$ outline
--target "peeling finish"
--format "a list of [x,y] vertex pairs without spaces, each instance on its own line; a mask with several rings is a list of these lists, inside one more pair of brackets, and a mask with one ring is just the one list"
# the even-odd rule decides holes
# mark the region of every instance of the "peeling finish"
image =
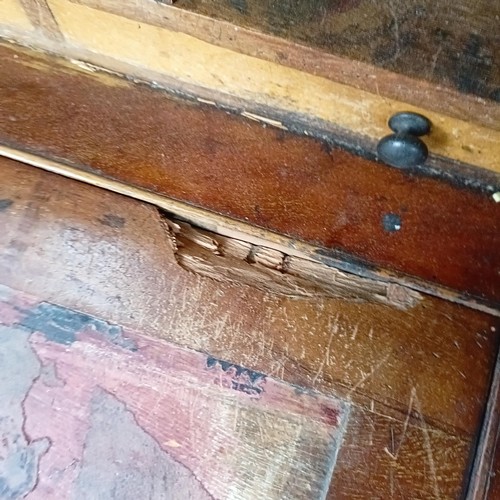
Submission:
[[218,368],[224,373],[222,378],[219,374],[214,380],[224,386],[234,390],[242,392],[251,396],[258,397],[264,392],[264,387],[266,380],[266,376],[261,373],[242,367],[238,365],[209,356],[206,363],[207,369],[216,371]]
[[47,451],[50,445],[50,440],[46,438],[30,441],[24,429],[25,423],[24,402],[35,380],[40,374],[41,364],[35,353],[28,342],[29,335],[26,331],[11,329],[0,325],[0,477],[0,499],[5,500],[17,500],[24,497],[33,490],[37,481],[38,467],[41,456]]
[[82,313],[71,311],[65,308],[53,304],[42,302],[34,308],[26,312],[26,316],[21,320],[20,325],[28,329],[42,333],[48,340],[62,344],[69,345],[76,341],[78,332],[85,331],[94,331],[101,334],[112,343],[123,348],[131,350],[136,350],[136,346],[134,342],[124,337],[121,326],[114,325]]
[[132,412],[126,408],[125,404],[112,395],[96,387],[91,402],[90,428],[85,438],[84,451],[74,489],[74,498],[81,500],[112,499],[121,500],[134,500],[142,498],[153,500],[173,499],[180,494],[185,499],[208,500],[213,499],[193,473],[181,463],[175,460],[161,448],[160,444],[137,423]]
[[12,206],[14,202],[10,199],[0,199],[0,212],[6,210]]
[[[201,500],[236,498],[243,500],[293,498],[325,497],[350,415],[351,402],[331,396],[313,394],[254,371],[132,331],[126,332],[140,347],[133,353],[88,333],[89,318],[73,310],[57,307],[57,315],[45,302],[35,307],[30,317],[30,304],[36,304],[36,298],[12,290],[2,295],[11,305],[28,313],[28,322],[43,326],[29,333],[24,325],[0,327],[0,380],[8,380],[0,385],[0,499],[15,500],[25,497],[56,500],[60,498],[133,500],[140,498],[159,500],[170,498]],[[93,318],[93,325],[101,326],[106,322]],[[76,338],[79,342],[68,343],[69,338]],[[0,310],[0,324],[5,320]]]

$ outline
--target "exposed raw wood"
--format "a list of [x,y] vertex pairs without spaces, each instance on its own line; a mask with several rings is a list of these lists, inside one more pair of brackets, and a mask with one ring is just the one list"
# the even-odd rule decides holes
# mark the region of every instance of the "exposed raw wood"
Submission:
[[498,102],[500,98],[500,57],[498,53],[498,21],[500,17],[500,5],[497,1],[481,0],[457,0],[451,3],[446,0],[420,0],[416,3],[405,0],[393,0],[385,2],[375,2],[371,0],[283,0],[279,2],[272,0],[176,0],[176,6],[266,33],[270,33],[289,40],[296,41],[356,60],[360,60],[385,68],[421,79],[456,88],[462,92],[475,94]]
[[291,256],[281,251],[203,230],[181,221],[165,219],[173,242],[176,259],[182,267],[190,271],[219,281],[246,284],[271,293],[299,299],[317,299],[327,297],[335,297],[358,301],[376,301],[404,309],[415,306],[421,298],[421,294],[402,286],[382,281],[372,280],[343,272],[319,262],[304,258]]
[[9,28],[18,29],[28,33],[32,29],[32,25],[24,9],[19,0],[0,0],[0,26],[2,31],[7,30],[7,32]]
[[[462,466],[467,470],[468,455],[469,451],[464,444],[450,439],[427,423],[424,416],[419,412],[419,399],[413,394],[409,398],[407,411],[412,413],[420,424],[415,426],[399,420],[387,419],[382,413],[366,411],[351,412],[343,443],[337,458],[337,463],[328,498],[332,500],[363,500],[376,498],[385,499],[393,498],[402,500],[413,499],[445,499],[454,500],[462,496],[464,479]],[[363,454],[362,447],[367,445],[381,451],[380,460],[375,468],[370,462],[363,462]],[[458,463],[462,465],[456,468],[449,467],[446,471],[440,472],[440,463]],[[420,485],[417,490],[415,484]]]
[[[176,8],[151,0],[73,0],[80,3],[137,21],[177,32],[181,32],[212,44],[234,50],[241,53],[297,69],[382,96],[465,120],[497,129],[500,127],[500,106],[481,98],[457,92],[448,87],[436,86],[422,80],[426,75],[419,74],[416,79],[388,71],[372,65],[342,57],[241,26],[238,19],[232,19],[234,24],[184,10],[185,2],[177,2]],[[217,11],[216,17],[223,17],[226,9],[222,8]],[[211,2],[210,7],[216,3]]]
[[132,85],[108,75],[82,73],[63,65],[4,48],[0,76],[3,116],[10,118],[0,123],[0,142],[16,145],[81,166],[79,170],[60,163],[47,161],[2,147],[2,151],[22,160],[150,201],[182,217],[197,207],[259,227],[265,231],[214,218],[223,225],[308,252],[310,258],[339,266],[349,272],[364,273],[366,264],[371,265],[370,277],[395,281],[450,297],[449,288],[458,289],[461,300],[493,305],[500,297],[500,276],[491,270],[500,267],[499,240],[500,206],[487,191],[482,193],[434,179],[397,170],[328,146],[313,138],[302,137],[235,116],[213,107],[181,101],[157,91]]
[[481,421],[498,344],[498,318],[427,296],[406,311],[373,302],[357,303],[334,298],[294,299],[244,286],[218,282],[186,272],[176,262],[162,219],[153,206],[3,159],[0,163],[0,227],[0,283],[41,297],[48,302],[94,316],[153,337],[175,343],[248,368],[350,402],[351,410],[333,479],[331,498],[361,498],[368,496],[412,498],[456,498],[461,490],[472,448]]
[[434,124],[434,131],[426,140],[434,155],[499,172],[500,131],[434,112],[436,108],[427,109],[377,95],[275,63],[216,46],[192,36],[132,20],[65,0],[48,0],[48,4],[67,43],[62,44],[23,33],[5,32],[21,42],[52,50],[71,58],[84,60],[130,76],[143,79],[161,86],[173,87],[185,92],[190,91],[202,98],[218,102],[244,107],[247,111],[273,119],[292,121],[310,134],[316,127],[328,133],[335,132],[342,140],[355,144],[361,141],[373,154],[377,142],[388,133],[387,119],[397,111],[410,110],[426,114]]
[[53,15],[47,3],[47,0],[19,0],[25,11],[32,25],[35,29],[40,30],[46,37],[59,41],[63,41],[63,36]]

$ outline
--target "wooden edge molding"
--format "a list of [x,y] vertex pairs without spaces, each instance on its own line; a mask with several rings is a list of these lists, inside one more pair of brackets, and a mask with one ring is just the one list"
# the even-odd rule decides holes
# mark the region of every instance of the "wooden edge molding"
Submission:
[[[127,3],[120,8],[120,15],[108,12],[116,2],[103,1],[89,6],[67,0],[46,0],[64,39],[64,43],[17,27],[9,28],[8,20],[0,16],[0,23],[7,27],[0,30],[0,35],[8,36],[19,42],[90,63],[162,86],[182,88],[194,86],[201,97],[216,101],[244,102],[246,106],[263,107],[268,110],[267,118],[273,122],[277,112],[292,113],[306,124],[309,119],[327,123],[341,135],[363,141],[373,155],[377,141],[388,133],[387,120],[395,112],[405,110],[423,113],[433,121],[433,131],[426,141],[433,155],[500,173],[500,131],[495,124],[500,123],[495,116],[486,123],[473,122],[473,117],[488,117],[497,112],[493,104],[488,112],[479,99],[471,98],[475,103],[473,107],[465,97],[460,96],[469,112],[457,105],[458,95],[446,109],[456,108],[455,117],[447,116],[439,103],[448,103],[448,97],[431,94],[427,100],[418,91],[414,100],[407,100],[413,84],[407,81],[398,87],[409,89],[406,94],[394,98],[380,92],[380,77],[372,78],[362,69],[360,80],[377,83],[375,92],[345,84],[352,81],[351,69],[341,78],[344,63],[328,55],[329,69],[312,75],[310,68],[293,63],[288,66],[277,60],[273,52],[266,56],[267,37],[194,14],[181,11],[172,6],[143,2],[143,9]],[[232,30],[248,37],[239,41],[236,49],[228,33]],[[249,54],[238,52],[249,41],[250,35],[258,37],[254,43],[249,45]],[[217,30],[232,43],[213,42]],[[316,50],[301,58],[315,65]],[[280,41],[286,46],[274,49],[277,53],[288,52],[289,42]],[[398,88],[395,79],[386,88]],[[200,32],[209,33],[205,39],[200,38]],[[265,37],[260,50],[261,43],[260,36]],[[137,12],[144,12],[136,19]]]
[[[401,285],[417,292],[421,292],[449,300],[495,316],[500,318],[500,311],[495,308],[442,286],[434,285],[425,281],[384,270],[369,268],[340,260],[332,256],[318,254],[318,248],[306,242],[298,241],[265,229],[241,222],[155,193],[92,173],[73,166],[19,150],[0,144],[0,155],[7,158],[98,187],[151,204],[166,212],[169,216],[194,226],[202,230],[252,245],[276,251],[290,257],[295,257],[312,263],[313,267],[319,263],[328,267],[371,280]],[[400,288],[388,287],[386,291],[386,297],[380,301],[384,302],[392,295],[391,303],[401,302]],[[411,302],[419,296],[411,293],[402,300]],[[188,265],[184,259],[184,266]]]
[[500,432],[500,350],[494,371],[489,395],[484,416],[483,424],[476,449],[476,453],[470,477],[467,493],[465,497],[468,500],[495,500],[496,496],[490,495],[490,485],[495,469],[500,470],[500,457],[498,451]]
[[159,2],[152,0],[123,0],[119,2],[112,0],[71,0],[71,1],[133,20],[189,35],[214,45],[230,49],[237,52],[299,70],[378,95],[435,111],[496,129],[500,129],[500,107],[493,102],[476,96],[462,94],[450,88],[444,87],[379,68],[372,65],[338,56],[313,48],[227,22],[178,8],[171,1]]

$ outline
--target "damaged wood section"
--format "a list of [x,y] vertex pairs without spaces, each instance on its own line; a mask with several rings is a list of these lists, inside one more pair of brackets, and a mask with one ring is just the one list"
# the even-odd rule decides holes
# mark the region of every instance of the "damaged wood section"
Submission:
[[201,229],[179,220],[165,219],[172,241],[176,258],[180,265],[191,272],[220,281],[252,286],[271,293],[299,299],[318,299],[328,297],[336,297],[351,300],[380,302],[404,309],[415,306],[421,298],[422,294],[397,284],[373,280],[346,273],[318,262],[288,255],[281,251],[254,244]]
[[[315,299],[291,297],[229,282],[220,282],[185,271],[178,265],[161,216],[153,206],[2,158],[0,162],[0,283],[36,297],[55,306],[71,309],[141,333],[145,336],[209,354],[206,366],[236,366],[350,403],[351,408],[336,463],[328,499],[391,498],[458,498],[462,492],[473,457],[498,349],[499,318],[422,294],[413,307],[402,309],[373,301],[358,301],[322,296]],[[109,349],[99,340],[103,366],[113,371],[114,349],[129,345],[114,330],[105,336],[115,341]],[[96,325],[96,330],[110,332],[109,327]]]
[[[0,142],[66,162],[78,168],[80,179],[146,199],[167,209],[173,204],[199,211],[204,209],[233,221],[250,234],[260,231],[264,238],[305,249],[309,258],[357,273],[369,272],[376,279],[387,279],[475,305],[479,303],[494,307],[500,300],[500,265],[499,240],[500,206],[491,195],[492,185],[482,191],[460,186],[460,178],[454,178],[453,182],[400,171],[352,154],[312,138],[300,136],[237,116],[211,106],[179,100],[160,92],[104,74],[86,74],[46,58],[3,46],[0,50],[0,98],[3,118],[0,122]],[[61,163],[59,173],[73,176],[75,171]]]

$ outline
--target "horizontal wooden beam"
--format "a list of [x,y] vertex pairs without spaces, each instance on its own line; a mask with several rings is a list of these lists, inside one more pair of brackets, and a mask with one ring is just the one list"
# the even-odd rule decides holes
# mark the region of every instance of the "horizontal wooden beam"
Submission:
[[[322,50],[284,38],[273,36],[262,31],[246,27],[245,16],[230,18],[231,22],[220,20],[235,7],[228,8],[218,2],[198,2],[196,6],[191,2],[175,2],[174,7],[153,0],[73,0],[71,1],[117,15],[128,19],[188,35],[213,45],[295,69],[340,83],[384,97],[496,129],[500,129],[500,106],[494,102],[477,96],[464,94],[445,85],[436,85],[425,80],[425,74],[414,78],[354,59],[335,55],[335,50],[331,51]],[[211,17],[201,14],[207,8],[212,10]],[[433,47],[434,52],[440,48]],[[293,37],[293,28],[290,33]]]
[[302,137],[224,112],[216,107],[190,103],[111,76],[78,72],[66,65],[3,47],[0,52],[0,92],[5,120],[0,123],[1,154],[151,202],[199,224],[198,219],[205,220],[207,230],[216,224],[274,242],[282,248],[298,249],[314,260],[329,263],[349,271],[404,283],[477,306],[481,303],[493,307],[500,299],[500,278],[496,270],[500,268],[499,239],[500,206],[488,192],[476,191],[440,180],[403,172],[326,145],[315,139]]
[[[62,43],[35,31],[9,29],[8,20],[0,17],[0,34],[72,58],[92,63],[129,76],[184,91],[191,90],[200,97],[217,102],[235,104],[253,112],[263,107],[271,120],[286,113],[300,121],[305,132],[314,133],[316,121],[326,130],[335,132],[353,142],[362,141],[365,148],[373,152],[378,141],[388,133],[387,120],[394,112],[408,110],[426,114],[434,124],[434,131],[426,140],[434,156],[499,172],[500,135],[497,105],[489,102],[478,105],[475,99],[453,97],[444,110],[443,105],[448,102],[441,91],[424,98],[426,91],[421,88],[410,101],[403,95],[379,92],[378,76],[375,84],[356,88],[349,83],[351,76],[339,77],[343,70],[338,61],[329,61],[335,68],[328,76],[310,73],[311,69],[284,65],[272,57],[262,58],[256,49],[249,54],[206,40],[190,30],[188,23],[174,7],[148,2],[144,10],[156,14],[147,20],[126,17],[105,11],[109,4],[85,5],[66,0],[47,0],[47,4],[64,39]],[[397,83],[393,77],[387,88],[407,87],[413,89],[411,82]],[[170,13],[179,18],[166,26],[158,21],[159,17],[170,17]],[[361,80],[372,82],[371,73],[365,68],[361,73]],[[313,61],[316,54],[305,53],[303,58]],[[161,11],[161,16],[154,9],[174,9]]]

